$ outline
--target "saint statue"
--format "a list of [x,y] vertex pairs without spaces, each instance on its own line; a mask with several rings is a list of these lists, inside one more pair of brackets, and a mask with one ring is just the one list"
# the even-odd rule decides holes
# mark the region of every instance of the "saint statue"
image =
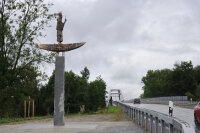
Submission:
[[57,26],[56,28],[57,32],[57,40],[59,43],[63,42],[63,36],[62,32],[65,24],[66,22],[66,17],[64,23],[62,21],[62,12],[60,12],[58,13]]

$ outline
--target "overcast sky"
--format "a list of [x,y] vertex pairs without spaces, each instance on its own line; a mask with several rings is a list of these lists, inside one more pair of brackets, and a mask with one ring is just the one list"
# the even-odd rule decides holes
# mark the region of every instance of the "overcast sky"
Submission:
[[[63,43],[87,42],[84,46],[78,49],[65,53],[66,60],[65,69],[67,71],[71,70],[80,76],[80,72],[86,65],[91,72],[90,80],[94,80],[100,74],[107,84],[107,92],[111,89],[121,89],[125,99],[137,98],[143,92],[142,87],[141,78],[146,75],[146,72],[151,69],[152,70],[168,68],[173,68],[174,62],[187,61],[191,60],[195,66],[200,64],[200,0],[54,0],[45,0],[54,4],[50,10],[52,12],[58,13],[57,12],[62,11],[64,17],[68,18],[63,32],[64,36]],[[56,20],[51,23],[52,27],[46,30],[47,35],[46,38],[40,39],[40,43],[56,43]],[[44,66],[44,70],[49,76],[55,67],[54,64]]]

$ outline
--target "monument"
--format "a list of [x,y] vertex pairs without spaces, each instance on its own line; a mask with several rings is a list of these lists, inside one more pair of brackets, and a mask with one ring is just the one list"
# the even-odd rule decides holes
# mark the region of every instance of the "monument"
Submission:
[[[64,52],[70,51],[80,47],[84,45],[86,42],[77,43],[63,44],[62,45],[63,39],[63,33],[62,33],[64,26],[66,22],[66,18],[64,22],[62,22],[62,13],[60,12],[58,13],[57,26],[56,28],[57,32],[57,40],[58,44],[40,44],[38,48],[50,51],[57,52],[56,56],[55,71],[55,77],[54,96],[54,126],[63,126],[65,125],[64,120],[64,113],[65,115],[64,106],[64,101],[65,95],[64,97],[65,92],[64,89],[65,81],[64,77],[65,69],[65,59]],[[62,55],[60,56],[59,57],[59,52],[62,52]]]

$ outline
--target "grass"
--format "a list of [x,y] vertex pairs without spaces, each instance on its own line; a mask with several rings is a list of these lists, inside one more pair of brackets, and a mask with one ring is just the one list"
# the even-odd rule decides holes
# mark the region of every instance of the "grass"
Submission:
[[45,116],[41,116],[33,117],[27,118],[29,117],[25,118],[20,117],[22,118],[0,118],[0,124],[8,123],[15,122],[21,122],[31,120],[39,120],[43,119],[52,118],[52,115],[49,115]]
[[116,114],[121,113],[121,109],[118,107],[112,106],[108,106],[108,107],[103,109],[99,109],[95,114],[114,114],[112,113]]
[[118,107],[112,106],[108,106],[107,108],[101,109],[96,112],[96,114],[113,114],[112,118],[116,121],[120,121],[122,119],[121,114],[122,114],[122,110]]
[[[89,115],[96,114],[96,115],[100,114],[98,115],[103,114],[114,114],[114,119],[117,121],[121,120],[121,119],[120,115],[122,111],[121,110],[119,107],[112,106],[108,106],[107,108],[100,109],[99,108],[97,112],[93,112],[80,114],[81,113],[76,114],[72,114],[64,115],[69,117],[72,116],[76,116]],[[38,120],[52,118],[54,117],[52,115],[48,115],[46,116],[39,116],[28,118],[21,118],[23,117],[19,118],[0,118],[0,124],[8,123],[17,122],[22,122],[30,120]]]

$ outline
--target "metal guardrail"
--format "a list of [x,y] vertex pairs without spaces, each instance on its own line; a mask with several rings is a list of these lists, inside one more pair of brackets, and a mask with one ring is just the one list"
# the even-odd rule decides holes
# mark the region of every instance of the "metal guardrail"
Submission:
[[145,130],[150,132],[151,133],[167,133],[165,132],[174,133],[195,133],[195,131],[194,127],[187,123],[183,121],[173,117],[154,111],[147,109],[135,107],[130,106],[117,101],[113,102],[123,110],[123,112],[127,113],[130,118],[138,123],[140,126],[145,128]]
[[[198,102],[196,101],[173,101],[173,102],[175,106],[179,106],[188,108],[192,109],[196,106]],[[141,103],[146,104],[162,104],[169,105],[169,101],[155,101],[145,100],[141,99]]]
[[142,100],[156,101],[187,101],[188,100],[188,96],[169,96],[167,97],[161,97],[147,98],[143,98]]

